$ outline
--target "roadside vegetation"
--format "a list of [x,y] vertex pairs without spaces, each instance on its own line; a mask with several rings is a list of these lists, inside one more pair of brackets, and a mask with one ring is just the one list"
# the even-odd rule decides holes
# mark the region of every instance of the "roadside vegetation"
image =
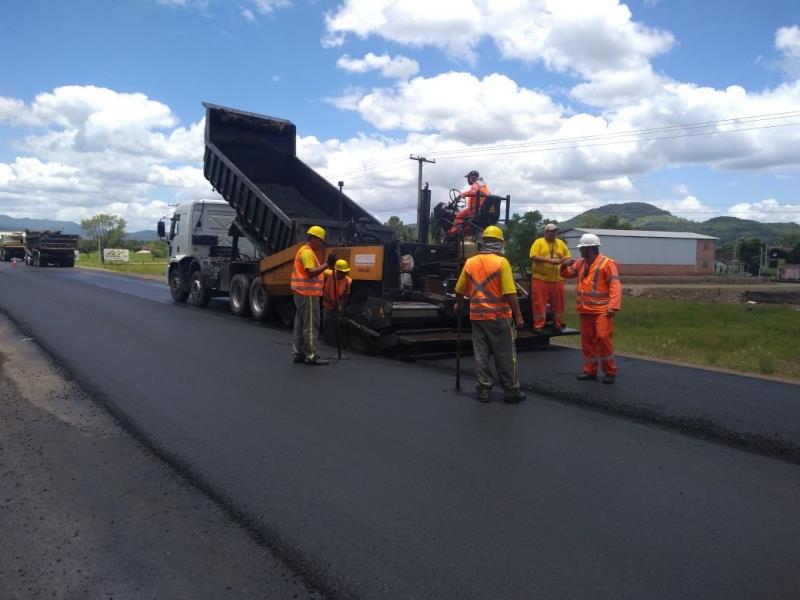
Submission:
[[161,258],[146,254],[138,255],[130,252],[130,263],[121,263],[103,262],[97,252],[93,253],[82,253],[75,266],[86,268],[97,268],[124,273],[132,273],[152,275],[165,276],[167,265],[167,259]]
[[[800,307],[791,305],[701,303],[679,300],[625,297],[622,312],[615,317],[614,346],[616,352],[700,365],[720,367],[740,372],[800,379],[800,354],[797,343],[800,338]],[[578,327],[578,317],[574,310],[575,302],[574,292],[570,291],[565,294],[565,320],[569,326]],[[575,347],[580,347],[579,336],[556,338],[553,343]]]

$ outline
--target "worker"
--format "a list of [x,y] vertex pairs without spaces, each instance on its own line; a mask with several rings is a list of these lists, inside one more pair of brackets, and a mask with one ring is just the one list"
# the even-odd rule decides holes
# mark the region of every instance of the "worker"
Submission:
[[324,248],[326,233],[322,227],[314,225],[307,230],[307,242],[296,252],[291,279],[291,288],[294,294],[295,311],[292,352],[294,362],[312,365],[326,365],[330,362],[319,357],[316,347],[319,329],[320,312],[320,299],[323,294],[324,272],[328,267],[335,265],[336,256],[330,253],[326,263],[320,264],[319,255]]
[[476,389],[478,402],[489,402],[494,379],[488,357],[492,355],[497,376],[504,390],[506,402],[518,402],[525,399],[525,394],[521,391],[517,373],[516,340],[516,329],[524,326],[516,293],[516,287],[509,261],[501,254],[505,243],[502,230],[496,226],[489,226],[484,230],[478,254],[469,258],[466,262],[455,287],[457,298],[456,310],[460,314],[465,296],[470,300],[469,308],[473,347],[477,373]]
[[469,188],[458,195],[460,199],[467,198],[467,204],[465,209],[456,214],[454,221],[449,233],[449,237],[453,239],[457,238],[462,230],[465,235],[469,235],[473,232],[470,223],[464,224],[464,220],[475,218],[480,204],[479,199],[484,198],[490,195],[490,190],[476,170],[472,170],[465,176],[468,182]]
[[350,268],[348,262],[343,259],[338,259],[335,263],[333,270],[328,269],[324,273],[324,278],[322,302],[323,314],[323,328],[326,343],[333,345],[337,343],[338,330],[337,313],[344,312],[350,291],[352,280],[348,275]]
[[558,236],[558,226],[552,222],[545,226],[543,237],[538,238],[532,243],[529,254],[532,262],[532,273],[530,285],[531,305],[533,317],[533,328],[536,333],[541,333],[546,318],[547,304],[550,304],[552,315],[552,327],[556,330],[560,330],[563,326],[564,294],[564,283],[560,271],[560,264],[571,259],[569,248]]
[[600,239],[595,234],[587,233],[580,238],[578,245],[581,255],[580,259],[563,263],[560,268],[561,275],[567,278],[578,278],[577,291],[577,310],[580,315],[581,342],[584,361],[583,372],[576,377],[580,380],[596,380],[599,366],[604,371],[602,382],[613,385],[618,370],[613,354],[612,337],[614,316],[621,308],[621,285],[616,262],[611,258],[600,253]]

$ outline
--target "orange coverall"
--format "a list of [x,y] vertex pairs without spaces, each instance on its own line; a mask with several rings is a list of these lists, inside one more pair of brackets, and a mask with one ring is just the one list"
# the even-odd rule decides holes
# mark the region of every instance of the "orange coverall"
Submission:
[[[450,237],[455,237],[461,228],[465,219],[477,216],[477,197],[479,192],[481,199],[490,195],[490,190],[486,184],[479,180],[473,183],[468,190],[466,190],[460,194],[460,198],[467,198],[467,205],[465,209],[456,214],[453,225],[449,233]],[[468,224],[464,229],[465,235],[472,234],[471,228]]]
[[577,291],[577,310],[580,316],[581,341],[584,360],[583,372],[596,376],[599,365],[605,374],[617,374],[617,366],[614,359],[612,342],[613,328],[613,319],[607,316],[608,311],[618,312],[621,308],[621,286],[616,261],[600,253],[590,266],[581,257],[571,265],[561,267],[561,275],[566,278],[578,278]]

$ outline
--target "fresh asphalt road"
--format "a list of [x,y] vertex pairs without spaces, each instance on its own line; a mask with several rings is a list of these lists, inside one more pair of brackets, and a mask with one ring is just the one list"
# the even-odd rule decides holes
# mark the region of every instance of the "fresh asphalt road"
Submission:
[[301,578],[333,598],[452,598],[456,599],[607,598],[797,598],[800,590],[799,518],[800,466],[537,396],[520,405],[478,404],[468,395],[455,395],[451,375],[419,366],[356,355],[332,367],[310,368],[289,362],[289,332],[235,318],[218,306],[203,310],[171,304],[161,284],[75,270],[38,269],[1,263],[0,268],[0,307],[126,424],[239,517]]

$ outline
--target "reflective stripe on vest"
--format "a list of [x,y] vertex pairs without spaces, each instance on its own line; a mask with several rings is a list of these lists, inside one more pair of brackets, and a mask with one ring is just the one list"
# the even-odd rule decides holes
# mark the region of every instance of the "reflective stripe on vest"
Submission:
[[512,314],[508,302],[503,296],[500,278],[503,258],[492,254],[481,254],[469,259],[465,265],[464,270],[467,280],[467,294],[470,299],[470,318],[474,320],[491,320],[511,318]]
[[[582,290],[586,276],[580,275],[576,297],[578,311],[582,307],[599,307],[608,306],[610,299],[610,295],[608,287],[602,291],[598,291],[600,272],[608,263],[610,259],[607,256],[597,261],[591,274],[591,290]],[[619,279],[619,276],[613,276],[605,283],[607,287],[612,279]]]
[[324,308],[331,310],[335,310],[336,306],[336,299],[340,301],[347,295],[350,285],[351,279],[346,276],[340,279],[336,291],[336,295],[334,295],[334,287],[333,283],[334,279],[334,274],[328,277],[325,277],[324,282],[322,303]]
[[324,277],[322,273],[315,277],[309,277],[300,257],[305,249],[311,250],[315,260],[315,268],[320,266],[319,260],[313,250],[308,244],[304,244],[298,251],[295,256],[291,281],[291,287],[292,291],[300,295],[309,296],[321,296],[323,293],[323,281]]

